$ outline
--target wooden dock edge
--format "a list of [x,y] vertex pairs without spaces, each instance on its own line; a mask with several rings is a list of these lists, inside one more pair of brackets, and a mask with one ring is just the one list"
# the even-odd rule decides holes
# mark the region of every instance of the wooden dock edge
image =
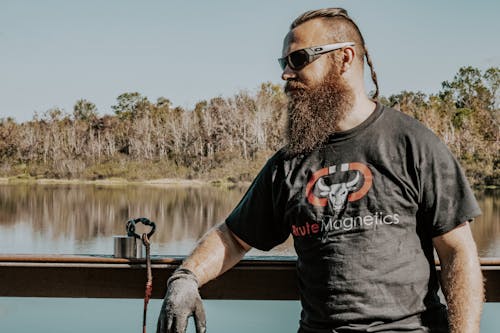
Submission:
[[[35,256],[31,255],[0,255],[0,297],[60,297],[83,298],[143,298],[146,278],[145,260],[116,259],[110,256],[89,255],[85,256],[58,255]],[[243,260],[232,269],[201,288],[202,297],[206,299],[288,300],[298,300],[297,279],[295,268],[295,261],[293,257],[255,257]],[[153,298],[162,298],[165,293],[167,279],[182,261],[182,257],[169,258],[154,256],[152,260],[153,282]],[[486,302],[500,302],[500,258],[481,258],[481,267],[485,280]]]

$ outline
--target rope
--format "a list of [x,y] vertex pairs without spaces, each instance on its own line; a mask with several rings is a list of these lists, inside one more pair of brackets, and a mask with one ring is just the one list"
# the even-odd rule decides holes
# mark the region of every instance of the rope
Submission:
[[[147,307],[152,294],[152,273],[151,268],[150,245],[150,237],[154,234],[156,227],[155,223],[146,218],[142,217],[143,218],[131,219],[127,221],[126,226],[127,233],[129,237],[134,237],[137,239],[141,239],[143,244],[146,248],[146,258],[147,276],[147,280],[145,288],[144,306],[143,315],[143,333],[146,333],[146,325]],[[135,232],[136,228],[136,223],[142,223],[147,226],[151,227],[150,233],[143,233],[141,237]]]
[[143,233],[141,239],[146,248],[146,258],[147,276],[147,280],[145,288],[144,306],[143,315],[143,333],[146,333],[146,325],[147,307],[152,294],[152,275],[151,266],[150,247],[150,243],[147,233]]

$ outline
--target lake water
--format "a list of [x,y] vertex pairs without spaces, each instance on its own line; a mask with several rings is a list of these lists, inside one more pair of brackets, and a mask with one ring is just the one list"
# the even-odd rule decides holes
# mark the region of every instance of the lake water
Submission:
[[[0,253],[69,254],[113,254],[112,235],[125,234],[125,222],[132,217],[147,217],[157,223],[157,231],[152,239],[152,255],[187,255],[197,239],[211,227],[226,217],[243,195],[245,188],[230,189],[211,187],[172,188],[149,186],[43,185],[15,185],[1,184],[0,189]],[[143,300],[15,298],[0,298],[0,332],[17,332],[140,332]],[[209,332],[296,332],[300,310],[299,302],[281,301],[224,301],[205,301],[209,324]],[[476,193],[484,214],[471,225],[480,255],[484,257],[500,257],[500,190]],[[491,333],[500,331],[500,303],[487,303],[482,320],[482,332]],[[294,255],[291,239],[269,252],[252,251],[249,255]],[[154,325],[160,305],[160,300],[153,300],[150,304],[148,332],[154,332]]]
[[[125,235],[125,223],[128,219],[145,216],[156,222],[157,230],[152,239],[152,253],[160,255],[187,255],[196,241],[211,227],[224,219],[239,201],[246,189],[241,187],[232,189],[205,186],[184,188],[180,187],[171,188],[150,186],[43,185],[0,185],[0,253],[29,253],[44,254],[53,253],[76,254],[113,254],[112,235]],[[481,191],[476,194],[483,213],[471,226],[481,257],[500,257],[500,190]],[[269,252],[252,251],[249,255],[295,255],[290,238],[288,241]]]

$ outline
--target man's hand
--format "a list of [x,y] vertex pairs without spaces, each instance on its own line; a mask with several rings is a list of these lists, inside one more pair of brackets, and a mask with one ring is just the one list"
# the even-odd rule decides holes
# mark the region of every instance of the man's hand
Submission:
[[206,329],[206,319],[198,289],[202,285],[222,274],[237,263],[251,247],[231,232],[224,222],[209,230],[200,241],[192,253],[174,273],[167,282],[167,290],[158,321],[157,333],[184,333],[187,325],[187,318],[193,314],[197,333],[204,333]]
[[160,313],[157,326],[157,333],[184,333],[186,329],[189,316],[193,314],[197,333],[206,333],[206,319],[201,298],[198,289],[198,282],[196,277],[189,269],[181,268],[175,271],[169,279],[167,283],[167,290]]

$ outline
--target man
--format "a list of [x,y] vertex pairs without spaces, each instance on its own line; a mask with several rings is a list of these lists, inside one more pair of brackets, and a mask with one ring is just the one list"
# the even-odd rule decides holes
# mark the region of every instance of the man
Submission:
[[[305,13],[294,21],[284,41],[282,64],[286,92],[289,98],[287,145],[270,159],[256,178],[242,200],[226,220],[206,234],[193,252],[169,280],[167,292],[158,323],[158,332],[184,332],[188,315],[194,314],[197,332],[205,332],[205,317],[197,288],[234,266],[251,247],[268,250],[286,240],[291,232],[294,238],[302,308],[299,332],[478,332],[483,296],[482,280],[476,249],[468,224],[480,211],[462,171],[443,143],[417,121],[399,112],[376,103],[365,92],[363,76],[364,60],[366,56],[378,92],[376,76],[359,29],[343,9],[330,8]],[[437,295],[438,285],[433,256],[435,248],[441,263],[442,284],[448,307],[441,304]]]

